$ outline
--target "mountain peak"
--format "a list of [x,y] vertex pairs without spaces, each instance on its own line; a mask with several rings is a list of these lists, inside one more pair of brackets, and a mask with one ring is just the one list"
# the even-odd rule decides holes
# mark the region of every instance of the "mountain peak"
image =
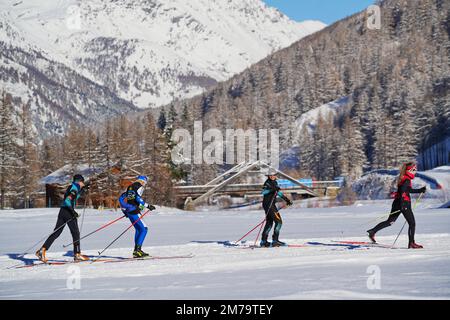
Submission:
[[124,99],[132,101],[140,108],[164,105],[175,99],[181,99],[195,95],[219,81],[225,80],[275,51],[288,46],[303,37],[323,28],[324,24],[312,21],[296,22],[259,0],[197,0],[193,1],[175,0],[169,2],[156,0],[139,1],[133,0],[58,1],[50,0],[29,1],[5,0],[0,6],[0,10],[8,13],[10,23],[20,30],[25,41],[39,47],[44,54],[66,65],[95,82],[104,85]]

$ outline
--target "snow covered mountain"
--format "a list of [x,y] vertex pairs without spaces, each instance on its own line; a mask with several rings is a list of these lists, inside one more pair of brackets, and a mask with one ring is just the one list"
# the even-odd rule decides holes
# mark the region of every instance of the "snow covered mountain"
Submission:
[[310,134],[314,131],[318,121],[320,117],[327,119],[330,115],[334,117],[341,115],[349,111],[345,109],[349,104],[351,100],[351,96],[346,96],[322,105],[309,111],[302,114],[295,122],[295,128],[293,131],[297,133],[297,135],[294,139],[294,143],[298,144],[304,125],[307,129]]
[[127,112],[138,110],[133,104],[119,97],[109,89],[81,75],[72,69],[43,55],[41,51],[33,46],[17,47],[0,41],[0,91],[5,91],[13,96],[13,103],[16,110],[20,110],[20,103],[30,103],[32,114],[33,129],[41,138],[54,134],[61,134],[70,123],[82,123],[86,125],[93,124],[97,120]]
[[[303,37],[323,28],[324,24],[318,21],[294,22],[275,9],[268,7],[260,0],[197,0],[193,1],[177,0],[170,1],[152,0],[93,0],[89,1],[63,0],[5,0],[0,3],[0,37],[2,68],[0,78],[0,86],[21,97],[25,95],[34,96],[36,86],[47,92],[47,84],[36,81],[32,87],[24,80],[30,72],[38,71],[52,81],[56,81],[62,86],[58,92],[66,90],[65,82],[84,81],[104,92],[109,92],[109,98],[127,105],[120,111],[128,111],[134,107],[143,108],[158,106],[169,103],[174,99],[179,99],[196,95],[217,82],[228,78],[275,51],[289,45]],[[82,92],[64,101],[50,101],[60,108],[71,105],[75,112],[94,108],[83,103],[73,102],[84,99]],[[31,56],[25,61],[17,58],[18,53]],[[64,75],[58,74],[62,69],[66,70]],[[59,68],[50,74],[49,69]],[[93,96],[89,100],[99,99]]]
[[291,131],[295,133],[289,148],[285,148],[280,155],[280,164],[282,170],[299,168],[300,164],[299,156],[302,144],[301,140],[304,133],[303,129],[306,128],[311,135],[315,130],[320,117],[326,119],[331,116],[334,118],[341,117],[349,112],[349,106],[352,100],[352,96],[350,95],[335,100],[310,110],[304,113],[294,121]]

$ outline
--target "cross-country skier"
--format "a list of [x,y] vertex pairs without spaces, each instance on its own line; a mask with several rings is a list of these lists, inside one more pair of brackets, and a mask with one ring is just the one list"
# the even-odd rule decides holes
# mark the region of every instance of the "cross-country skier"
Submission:
[[397,184],[398,188],[397,192],[394,193],[395,198],[392,205],[391,214],[386,221],[380,223],[372,229],[368,230],[368,235],[372,242],[376,243],[375,235],[378,231],[392,225],[402,212],[409,226],[408,234],[409,240],[408,248],[418,249],[419,248],[423,248],[423,246],[416,244],[414,239],[415,233],[415,220],[411,206],[411,200],[410,193],[426,193],[426,188],[425,186],[419,189],[412,189],[412,181],[414,178],[417,171],[416,163],[410,162],[402,164]]
[[84,191],[90,187],[85,184],[84,177],[79,174],[75,174],[72,182],[65,192],[63,201],[61,205],[56,225],[54,229],[56,231],[51,234],[40,249],[36,252],[36,256],[45,263],[47,262],[46,253],[55,240],[59,237],[65,227],[65,223],[68,225],[71,233],[74,245],[74,261],[84,261],[90,259],[86,256],[81,254],[80,243],[80,234],[77,221],[79,215],[75,210],[76,202]]
[[[282,198],[286,202],[288,206],[292,205],[292,201],[288,198],[281,192],[277,182],[277,171],[268,171],[268,178],[264,183],[262,192],[263,196],[263,207],[265,211],[266,217],[266,223],[263,230],[262,237],[260,244],[263,247],[268,247],[272,246],[274,247],[286,245],[284,242],[279,241],[279,236],[280,230],[282,226],[282,220],[279,211],[275,204],[276,200],[278,196]],[[272,244],[267,241],[269,233],[274,223],[275,225],[273,234],[272,239]]]
[[135,182],[130,185],[124,193],[120,196],[119,200],[122,211],[130,220],[133,224],[136,231],[135,236],[135,245],[133,253],[133,258],[142,258],[150,255],[142,251],[142,245],[146,236],[148,229],[142,219],[136,222],[141,216],[141,211],[145,208],[152,210],[157,209],[152,205],[146,203],[141,197],[148,180],[147,176],[139,175]]

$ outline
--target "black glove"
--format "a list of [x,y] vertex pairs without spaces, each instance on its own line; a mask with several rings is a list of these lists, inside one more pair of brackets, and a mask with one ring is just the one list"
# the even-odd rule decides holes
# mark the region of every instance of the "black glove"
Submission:
[[73,209],[71,211],[73,218],[77,219],[78,217],[79,219],[79,214]]
[[426,191],[426,186],[423,187],[419,189],[420,193],[425,193]]
[[290,199],[286,198],[285,201],[286,199],[287,206],[292,206],[293,204],[293,203]]
[[148,205],[147,208],[151,211],[156,209],[157,208],[152,205]]

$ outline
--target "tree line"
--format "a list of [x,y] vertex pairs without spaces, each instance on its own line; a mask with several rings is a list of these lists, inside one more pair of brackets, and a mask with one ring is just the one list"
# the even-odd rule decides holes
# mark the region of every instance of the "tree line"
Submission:
[[[8,206],[19,208],[31,206],[43,206],[42,199],[45,195],[45,187],[38,180],[67,165],[72,174],[82,165],[92,168],[102,168],[102,173],[89,193],[93,195],[116,198],[124,190],[120,180],[142,174],[148,175],[150,180],[146,196],[154,203],[160,205],[172,205],[175,201],[172,188],[174,181],[182,179],[185,173],[171,162],[170,152],[173,145],[170,140],[172,124],[169,118],[163,128],[158,127],[157,122],[150,113],[132,118],[124,115],[109,119],[95,128],[87,127],[74,123],[61,136],[53,135],[41,141],[37,140],[34,132],[29,103],[22,103],[18,109],[14,107],[11,95],[3,91],[1,95],[0,108],[0,209]],[[114,174],[114,167],[121,168],[120,172]]]

